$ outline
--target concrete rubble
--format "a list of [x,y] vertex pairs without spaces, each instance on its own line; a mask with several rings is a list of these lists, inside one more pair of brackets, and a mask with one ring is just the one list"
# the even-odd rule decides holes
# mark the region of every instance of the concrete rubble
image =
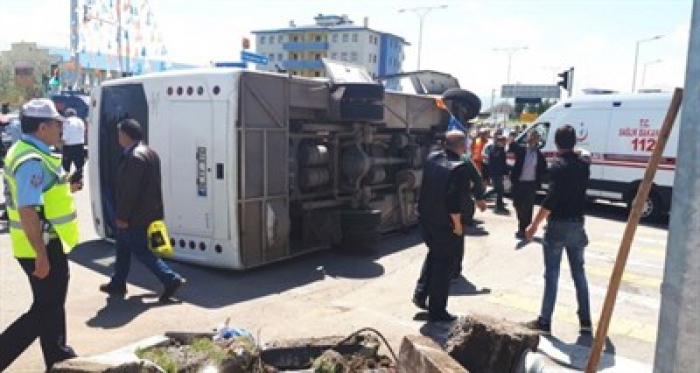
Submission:
[[539,343],[539,335],[519,324],[482,315],[473,314],[458,319],[451,328],[446,346],[447,353],[468,370],[473,373],[510,372],[515,371],[524,354],[530,351],[536,351]]

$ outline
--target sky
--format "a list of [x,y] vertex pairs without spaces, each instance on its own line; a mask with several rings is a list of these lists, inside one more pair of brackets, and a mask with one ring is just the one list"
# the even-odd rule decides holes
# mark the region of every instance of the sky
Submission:
[[[238,61],[242,36],[252,38],[251,31],[286,27],[292,19],[298,26],[312,24],[316,14],[346,14],[359,25],[368,16],[370,28],[404,37],[411,45],[406,50],[405,71],[416,70],[419,18],[412,12],[398,12],[403,8],[447,5],[447,9],[438,9],[428,13],[424,23],[421,68],[447,72],[458,78],[461,86],[489,99],[507,80],[508,54],[494,49],[516,47],[528,47],[514,53],[511,62],[511,83],[534,84],[553,84],[556,80],[556,74],[571,67],[575,67],[574,94],[585,88],[603,88],[626,92],[631,91],[636,42],[661,34],[661,39],[640,43],[637,88],[641,87],[642,74],[646,66],[643,88],[659,88],[667,90],[684,84],[692,0],[254,0],[150,0],[172,62],[208,65],[210,61]],[[70,0],[0,0],[0,50],[9,49],[10,42],[33,41],[45,46],[69,47]]]

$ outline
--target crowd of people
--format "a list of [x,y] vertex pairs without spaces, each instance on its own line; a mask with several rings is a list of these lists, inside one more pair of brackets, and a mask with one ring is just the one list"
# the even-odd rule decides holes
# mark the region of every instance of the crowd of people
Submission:
[[[557,129],[554,140],[559,153],[548,163],[540,150],[542,139],[537,131],[529,131],[522,142],[516,142],[512,131],[508,137],[500,130],[479,129],[471,139],[465,132],[456,129],[447,131],[442,149],[431,153],[424,168],[418,207],[420,231],[428,249],[414,293],[412,301],[418,308],[427,310],[429,322],[450,322],[457,318],[447,311],[447,302],[451,280],[459,279],[465,246],[465,225],[475,225],[474,213],[477,207],[483,212],[486,208],[486,200],[495,195],[494,213],[510,214],[504,201],[504,178],[510,178],[512,198],[517,220],[516,239],[530,241],[546,220],[546,231],[542,241],[545,271],[545,286],[539,318],[524,325],[545,334],[550,333],[553,312],[556,301],[560,265],[563,251],[566,251],[577,294],[580,334],[592,334],[588,287],[584,267],[584,250],[588,243],[584,225],[584,208],[586,200],[586,187],[590,174],[590,166],[587,160],[574,151],[577,139],[575,129],[568,125]],[[533,220],[536,195],[546,176],[548,184],[547,194]],[[509,154],[513,159],[512,163],[507,161]],[[487,192],[487,185],[493,186],[492,190]]]
[[[559,154],[549,165],[540,151],[541,139],[536,131],[529,132],[525,143],[516,142],[512,132],[507,136],[501,131],[480,130],[472,140],[460,129],[446,132],[443,149],[430,153],[424,168],[418,206],[420,231],[428,249],[414,293],[413,304],[427,311],[430,322],[450,322],[456,318],[446,310],[451,281],[462,277],[462,264],[465,247],[465,227],[476,225],[474,214],[476,209],[485,211],[489,197],[495,196],[494,213],[510,214],[504,199],[504,180],[509,177],[512,187],[511,193],[518,222],[515,238],[530,241],[546,219],[547,224],[543,242],[545,269],[545,288],[539,317],[525,325],[544,333],[549,333],[557,294],[557,285],[562,252],[566,250],[577,293],[581,333],[591,333],[591,319],[587,283],[584,268],[584,249],[588,242],[584,227],[584,206],[590,165],[575,153],[576,135],[573,127],[565,126],[556,130],[555,141]],[[47,370],[60,361],[77,356],[67,342],[65,306],[70,276],[67,255],[79,242],[77,215],[72,195],[82,189],[84,123],[69,109],[62,116],[50,99],[33,99],[22,107],[20,118],[21,131],[5,156],[6,205],[9,230],[14,255],[28,279],[33,297],[31,308],[11,324],[0,336],[0,372],[6,368],[37,339],[39,338]],[[186,281],[148,248],[148,226],[164,217],[159,156],[142,141],[144,136],[140,124],[131,118],[118,123],[118,139],[123,151],[116,174],[115,199],[116,260],[114,273],[109,282],[99,286],[99,290],[113,296],[124,296],[132,255],[141,261],[163,284],[162,302],[167,302]],[[546,174],[549,184],[547,195],[533,220],[535,196]],[[63,148],[63,158],[54,154],[56,148]],[[512,168],[507,160],[509,153],[515,158]]]

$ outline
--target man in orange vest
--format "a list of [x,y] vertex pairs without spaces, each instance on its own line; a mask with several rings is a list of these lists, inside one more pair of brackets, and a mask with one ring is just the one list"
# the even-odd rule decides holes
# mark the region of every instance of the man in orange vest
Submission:
[[479,134],[472,144],[472,148],[471,150],[472,156],[471,158],[474,163],[479,171],[483,173],[483,167],[484,159],[483,152],[484,148],[488,142],[489,138],[489,130],[485,128],[481,128],[479,131]]

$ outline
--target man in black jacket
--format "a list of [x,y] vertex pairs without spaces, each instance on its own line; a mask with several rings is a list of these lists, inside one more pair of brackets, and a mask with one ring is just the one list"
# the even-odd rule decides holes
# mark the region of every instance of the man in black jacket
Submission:
[[451,322],[456,318],[448,313],[446,309],[451,275],[464,244],[463,229],[461,221],[461,210],[469,192],[468,174],[462,156],[466,150],[466,136],[462,131],[454,130],[446,133],[445,150],[431,153],[424,168],[422,179],[418,208],[420,216],[419,221],[422,236],[428,248],[428,254],[423,265],[420,278],[417,284],[413,299],[413,303],[420,308],[428,309],[430,322]]
[[488,151],[489,165],[491,175],[491,179],[496,195],[496,202],[495,213],[506,213],[508,212],[503,201],[504,189],[503,178],[508,172],[508,168],[506,156],[506,137],[501,134],[496,136],[495,142]]
[[586,190],[590,175],[590,165],[573,151],[576,141],[576,131],[572,126],[566,125],[556,130],[555,141],[559,154],[554,160],[550,169],[550,181],[547,195],[534,221],[526,231],[526,239],[531,240],[543,221],[547,219],[547,227],[543,244],[545,264],[545,288],[539,318],[525,325],[546,334],[550,333],[552,317],[555,307],[562,252],[566,251],[572,277],[575,285],[581,334],[592,335],[592,328],[588,288],[584,265],[584,254],[588,241],[584,225],[584,213],[586,202]]
[[126,119],[118,124],[119,142],[124,151],[118,167],[115,181],[116,233],[117,248],[115,270],[110,282],[100,286],[100,290],[111,295],[126,295],[126,281],[129,271],[132,254],[157,276],[164,286],[164,291],[160,298],[160,302],[165,302],[185,283],[185,279],[173,271],[148,248],[148,236],[147,232],[149,225],[155,221],[164,219],[161,183],[160,162],[158,155],[149,147],[141,141],[143,137],[141,126],[136,120]]
[[540,136],[538,132],[533,130],[528,135],[526,148],[514,142],[510,145],[509,152],[515,153],[516,161],[510,175],[513,188],[512,193],[514,206],[517,212],[518,224],[518,230],[516,233],[516,238],[525,239],[524,231],[532,221],[536,192],[540,188],[542,180],[547,171],[547,167],[546,160],[539,149],[540,141]]

